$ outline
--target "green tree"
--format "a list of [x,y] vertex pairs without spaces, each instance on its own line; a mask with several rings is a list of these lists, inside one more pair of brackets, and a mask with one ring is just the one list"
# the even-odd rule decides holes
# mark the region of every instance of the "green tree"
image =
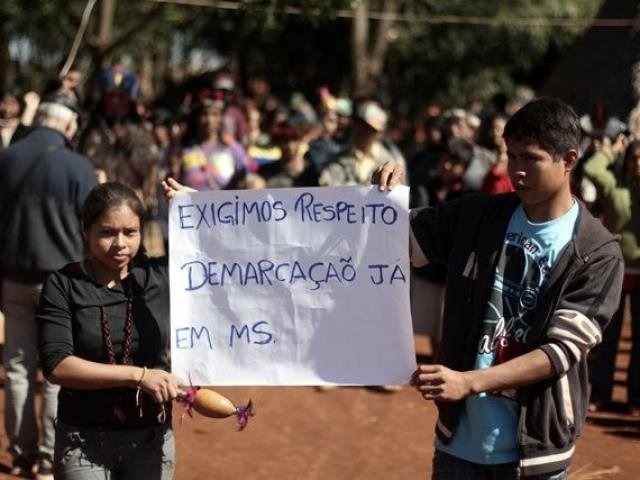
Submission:
[[[141,74],[144,89],[150,97],[161,92],[187,68],[185,62],[170,70],[170,60],[186,62],[191,51],[213,49],[228,59],[227,67],[239,73],[242,79],[257,72],[266,75],[278,92],[286,93],[298,88],[309,93],[321,82],[330,85],[334,91],[362,95],[391,92],[387,102],[395,108],[408,111],[416,109],[425,101],[437,101],[446,105],[459,104],[469,98],[487,99],[500,90],[509,94],[517,83],[537,83],[544,77],[557,57],[584,29],[597,12],[602,0],[478,0],[471,2],[464,0],[242,0],[231,9],[165,4],[149,1],[99,0],[76,63],[88,78],[109,60],[126,54],[132,58]],[[41,88],[46,80],[56,75],[69,50],[85,4],[85,0],[4,0],[0,15],[0,69],[3,85],[15,81],[26,88]],[[544,18],[588,21],[569,26],[529,25],[519,21],[527,18]],[[494,19],[495,24],[451,23],[461,18]],[[9,58],[9,44],[23,46],[24,56]]]
[[[6,84],[14,81],[27,88],[39,89],[56,76],[66,57],[79,24],[86,2],[82,0],[5,0],[0,15],[0,63],[5,57],[5,63],[2,67],[2,82]],[[174,25],[162,21],[171,18],[174,9],[158,3],[146,2],[126,2],[114,0],[100,0],[94,9],[76,64],[91,78],[107,59],[128,52],[138,52],[134,40],[145,35],[152,24],[166,25],[164,34],[153,44],[158,48],[170,43],[170,32]],[[23,47],[24,55],[7,61],[10,43]]]
[[432,16],[437,17],[452,16],[492,18],[497,21],[494,25],[472,24],[443,24],[419,22],[408,22],[399,32],[398,40],[393,43],[388,55],[396,61],[399,79],[397,96],[404,96],[414,91],[418,96],[448,105],[459,104],[463,101],[473,99],[486,99],[499,92],[512,93],[516,83],[537,83],[545,76],[552,61],[587,27],[589,23],[577,23],[572,26],[560,26],[542,23],[538,25],[519,24],[517,20],[534,19],[576,20],[593,18],[602,2],[598,0],[576,0],[561,2],[550,0],[475,1],[467,2],[460,0],[433,0]]

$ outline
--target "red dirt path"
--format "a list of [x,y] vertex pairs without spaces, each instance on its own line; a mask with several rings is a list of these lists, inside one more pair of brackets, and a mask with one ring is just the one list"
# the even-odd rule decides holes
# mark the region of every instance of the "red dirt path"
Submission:
[[[320,392],[312,388],[220,388],[220,392],[230,397],[237,404],[253,398],[258,413],[244,432],[237,432],[234,420],[210,420],[196,415],[193,419],[187,418],[182,426],[174,422],[177,441],[177,462],[176,479],[319,480],[350,480],[425,479],[430,478],[435,408],[409,387],[395,394],[385,394],[362,388],[341,388]],[[572,468],[571,480],[622,479],[640,479],[640,422],[619,413],[593,417],[579,442]],[[10,457],[6,452],[7,441],[0,418],[0,478],[15,478],[8,475]],[[622,400],[623,390],[617,386],[616,397]],[[4,404],[4,391],[0,389],[0,405]]]

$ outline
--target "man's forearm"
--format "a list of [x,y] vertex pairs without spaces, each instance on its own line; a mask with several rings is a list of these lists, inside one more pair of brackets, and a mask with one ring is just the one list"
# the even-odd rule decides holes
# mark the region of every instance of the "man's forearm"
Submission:
[[484,392],[500,391],[520,388],[552,377],[555,373],[549,357],[539,348],[526,354],[517,357],[506,362],[486,369],[476,370],[465,372],[473,394]]

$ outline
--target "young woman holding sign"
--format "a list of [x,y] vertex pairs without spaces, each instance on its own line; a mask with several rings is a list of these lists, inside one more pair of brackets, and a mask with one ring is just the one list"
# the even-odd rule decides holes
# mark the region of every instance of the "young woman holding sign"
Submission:
[[[49,380],[62,386],[59,399],[54,458],[54,472],[57,479],[85,479],[100,474],[122,478],[171,479],[174,471],[174,442],[171,427],[172,400],[182,398],[190,408],[196,394],[196,388],[182,390],[177,379],[170,372],[169,286],[166,261],[148,258],[141,247],[141,224],[144,208],[134,191],[119,183],[105,183],[96,187],[89,193],[81,212],[82,233],[87,245],[88,258],[81,262],[70,264],[50,276],[43,289],[38,316],[40,328],[40,356],[44,372]],[[194,407],[206,415],[221,417],[237,413],[225,398],[207,390],[209,398],[217,402],[207,410],[196,401]],[[171,181],[172,186],[164,185],[167,198],[171,198],[177,190],[187,189]]]
[[118,183],[106,183],[96,187],[89,193],[81,212],[82,232],[89,256],[85,261],[70,264],[50,276],[43,289],[38,316],[40,327],[40,356],[44,373],[50,381],[61,385],[56,430],[54,469],[56,478],[83,479],[99,470],[125,478],[146,478],[167,479],[172,477],[174,466],[174,446],[171,425],[171,401],[182,393],[176,378],[169,373],[170,330],[169,326],[169,295],[166,262],[149,259],[141,247],[141,223],[144,207],[132,189]]

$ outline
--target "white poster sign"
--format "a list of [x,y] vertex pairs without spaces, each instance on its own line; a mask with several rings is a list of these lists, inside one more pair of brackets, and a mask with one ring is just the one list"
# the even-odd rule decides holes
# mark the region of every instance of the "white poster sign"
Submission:
[[416,365],[409,304],[408,215],[408,187],[397,187],[391,192],[381,192],[375,187],[336,187],[324,188],[197,192],[177,195],[170,205],[171,354],[173,373],[183,380],[191,379],[195,385],[313,385],[332,384],[357,385],[405,384]]

